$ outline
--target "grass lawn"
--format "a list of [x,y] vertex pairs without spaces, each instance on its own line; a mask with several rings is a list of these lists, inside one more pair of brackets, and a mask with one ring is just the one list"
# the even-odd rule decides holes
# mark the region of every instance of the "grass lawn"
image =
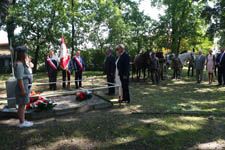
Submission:
[[[181,80],[174,80],[168,79],[162,82],[158,85],[154,85],[148,80],[144,82],[143,80],[139,81],[133,80],[130,84],[131,104],[120,107],[115,103],[114,108],[93,111],[85,113],[76,114],[72,114],[37,120],[31,120],[36,124],[32,128],[24,129],[19,129],[16,125],[18,124],[18,120],[14,118],[0,118],[0,150],[40,150],[44,149],[61,150],[115,150],[188,150],[225,149],[225,91],[225,87],[217,87],[215,82],[211,85],[209,85],[205,74],[205,81],[201,84],[196,84],[195,78],[191,78],[186,77],[186,71],[184,68]],[[34,74],[35,82],[43,82],[47,80],[44,73]],[[86,72],[84,76],[95,77],[103,79],[102,72]],[[0,75],[0,79],[3,81],[7,79],[7,75]],[[109,99],[113,99],[113,97],[105,97]]]

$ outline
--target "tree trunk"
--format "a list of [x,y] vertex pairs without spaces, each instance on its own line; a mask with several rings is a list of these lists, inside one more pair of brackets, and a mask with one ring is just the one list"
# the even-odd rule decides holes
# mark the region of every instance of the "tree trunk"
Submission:
[[72,14],[73,12],[72,19],[72,37],[71,48],[72,46],[71,58],[73,58],[74,54],[74,35],[75,31],[74,26],[74,0],[72,0]]
[[182,38],[181,40],[181,37],[179,37],[177,49],[177,53],[179,53],[181,42]]
[[37,46],[35,52],[34,65],[34,73],[38,72],[37,71],[37,67],[38,59],[39,54],[38,56],[40,49],[40,34],[41,33],[37,32]]
[[37,67],[38,57],[39,50],[40,52],[40,46],[38,42],[35,53],[34,66],[34,73],[38,72],[37,71]]

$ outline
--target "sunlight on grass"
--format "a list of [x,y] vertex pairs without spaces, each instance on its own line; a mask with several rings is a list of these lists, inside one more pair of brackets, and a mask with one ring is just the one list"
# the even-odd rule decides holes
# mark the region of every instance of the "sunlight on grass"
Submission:
[[31,130],[26,130],[26,131],[21,133],[21,135],[26,135],[33,134],[37,134],[38,130],[39,129],[29,129]]
[[175,118],[172,120],[167,121],[166,124],[163,125],[166,126],[172,130],[177,130],[175,131],[184,130],[186,131],[191,130],[200,130],[204,124],[205,124],[207,120],[201,117],[191,117],[182,116]]
[[224,100],[208,101],[209,100],[205,101],[192,101],[188,103],[191,104],[208,104],[206,105],[213,104],[219,104],[224,103]]
[[214,92],[215,90],[216,89],[208,88],[203,88],[205,89],[201,88],[200,89],[196,89],[196,90],[192,92],[194,93],[203,93]]
[[174,133],[174,132],[166,130],[159,130],[155,131],[157,135],[163,136],[168,135]]
[[194,149],[203,150],[216,150],[214,149],[219,150],[224,150],[225,148],[225,140],[217,140],[219,141],[214,141],[210,142],[202,143],[195,146],[194,145]]
[[138,138],[131,136],[133,137],[129,136],[126,136],[128,137],[119,137],[114,140],[115,144],[122,144],[134,141]]
[[159,124],[165,124],[166,122],[160,119],[159,119],[153,118],[155,119],[142,119],[138,121],[145,123]]

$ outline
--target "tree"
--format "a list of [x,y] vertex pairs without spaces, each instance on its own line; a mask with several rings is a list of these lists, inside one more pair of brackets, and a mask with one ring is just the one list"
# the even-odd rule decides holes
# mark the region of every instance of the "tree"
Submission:
[[[162,38],[163,37],[164,41],[167,41],[168,48],[172,49],[172,52],[177,53],[179,53],[183,43],[187,40],[196,39],[198,39],[198,37],[204,38],[205,34],[204,30],[206,29],[206,25],[204,21],[201,17],[201,12],[204,7],[205,1],[199,0],[185,0],[181,1],[177,0],[152,0],[152,2],[155,6],[157,4],[166,6],[167,8],[165,12],[166,15],[161,17],[159,23],[156,27],[154,31],[157,35],[159,33],[158,37]],[[158,32],[161,28],[161,27],[166,31],[162,31]],[[200,44],[198,43],[191,43],[194,44]]]
[[207,31],[208,35],[209,35],[211,40],[213,40],[215,36],[216,37],[220,37],[219,43],[222,45],[224,45],[225,43],[225,31],[224,33],[225,27],[225,1],[223,0],[216,0],[215,3],[214,7],[211,7],[208,5],[205,6],[203,11],[202,12],[202,17],[204,17],[206,21],[209,25],[209,27]]

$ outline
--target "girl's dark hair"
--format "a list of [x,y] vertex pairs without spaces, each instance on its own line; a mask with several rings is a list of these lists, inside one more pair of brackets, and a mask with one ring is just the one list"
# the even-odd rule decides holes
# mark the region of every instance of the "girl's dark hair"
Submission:
[[26,62],[25,61],[26,57],[25,52],[21,51],[20,51],[18,52],[17,53],[17,61],[22,61],[22,62],[25,66]]

